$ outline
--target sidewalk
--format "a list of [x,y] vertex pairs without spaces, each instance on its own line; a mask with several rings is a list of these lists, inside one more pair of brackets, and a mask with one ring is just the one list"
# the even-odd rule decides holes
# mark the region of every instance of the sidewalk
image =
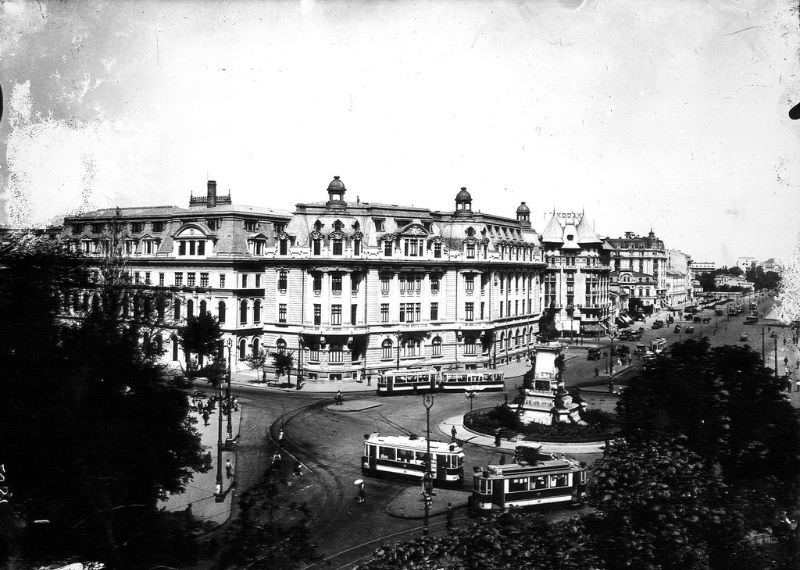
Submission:
[[[220,468],[222,476],[222,491],[226,494],[223,502],[215,502],[217,467],[217,450],[219,405],[209,419],[209,425],[205,427],[203,419],[198,412],[191,412],[191,416],[197,420],[196,427],[201,436],[201,444],[206,452],[211,456],[211,469],[204,473],[195,473],[187,484],[183,493],[170,495],[166,501],[159,502],[159,507],[171,512],[190,510],[195,519],[202,522],[208,522],[218,525],[224,523],[229,517],[231,513],[233,494],[232,490],[236,481],[236,451],[223,451]],[[231,431],[234,438],[239,432],[243,407],[234,412],[231,416]],[[230,479],[226,475],[225,464],[229,459],[233,466],[233,475]],[[223,442],[227,436],[227,416],[223,416]]]

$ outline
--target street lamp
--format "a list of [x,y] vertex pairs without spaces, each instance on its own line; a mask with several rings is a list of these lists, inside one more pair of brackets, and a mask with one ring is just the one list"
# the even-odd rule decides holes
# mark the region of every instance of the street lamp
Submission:
[[423,492],[424,506],[424,535],[427,536],[429,529],[429,516],[431,500],[432,488],[431,459],[430,442],[430,410],[434,403],[434,396],[429,393],[423,394],[423,404],[426,410],[426,442],[427,446],[426,463],[426,472],[424,476],[424,488]]
[[232,422],[231,415],[232,417],[231,394],[231,362],[232,338],[227,338],[228,356],[228,362],[227,383],[226,396],[228,413],[227,414],[227,430],[226,449],[227,451],[232,444]]
[[474,400],[477,396],[476,392],[471,390],[467,390],[465,393],[465,397],[469,400],[470,404],[470,411],[473,411],[473,402]]

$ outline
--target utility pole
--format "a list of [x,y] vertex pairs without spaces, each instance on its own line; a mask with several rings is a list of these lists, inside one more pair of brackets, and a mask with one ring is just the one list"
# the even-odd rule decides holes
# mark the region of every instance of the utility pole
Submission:
[[774,338],[774,375],[777,380],[778,377],[778,351],[777,334]]
[[761,353],[762,359],[762,365],[766,365],[765,343],[765,327],[766,326],[762,325],[762,349]]
[[221,471],[222,465],[222,451],[223,443],[222,439],[223,427],[223,408],[222,403],[221,390],[218,388],[217,393],[219,401],[218,426],[217,458],[216,489],[216,500],[224,499],[224,495],[222,489],[222,475]]
[[231,359],[232,339],[228,338],[227,342],[228,350],[228,363],[227,386],[227,406],[228,410],[227,419],[227,441],[232,441],[232,432],[231,417],[232,413],[231,398]]
[[431,462],[430,439],[430,410],[434,402],[434,396],[427,392],[423,397],[423,404],[426,410],[426,442],[427,446],[426,463],[426,472],[424,476],[424,488],[423,492],[424,508],[424,535],[428,537],[429,529],[429,516],[431,503],[432,485]]

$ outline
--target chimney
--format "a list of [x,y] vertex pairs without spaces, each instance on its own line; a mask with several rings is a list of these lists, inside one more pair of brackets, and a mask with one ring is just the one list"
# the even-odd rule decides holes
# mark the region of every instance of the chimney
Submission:
[[208,208],[212,208],[216,207],[217,199],[217,195],[216,180],[207,180],[207,196],[206,205]]

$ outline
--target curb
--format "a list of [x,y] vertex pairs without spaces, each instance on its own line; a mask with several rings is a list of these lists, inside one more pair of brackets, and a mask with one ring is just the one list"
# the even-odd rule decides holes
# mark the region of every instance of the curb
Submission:
[[[606,441],[602,440],[586,442],[566,443],[541,441],[523,440],[528,444],[539,445],[544,453],[569,453],[574,454],[597,453],[602,453],[605,447]],[[493,442],[489,445],[470,440],[469,443],[495,449],[508,449],[502,444],[514,444],[510,449],[513,451],[519,442],[501,441],[501,445],[499,448],[494,446]],[[462,424],[463,429],[479,438],[491,439],[486,434],[478,433]]]

